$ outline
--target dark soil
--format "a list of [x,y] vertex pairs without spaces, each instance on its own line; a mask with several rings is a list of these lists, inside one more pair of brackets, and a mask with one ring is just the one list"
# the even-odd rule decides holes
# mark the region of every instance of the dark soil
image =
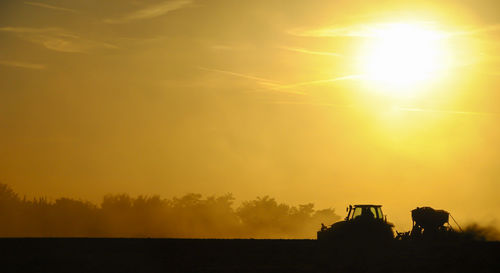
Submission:
[[441,272],[500,272],[500,242],[425,243],[421,242],[393,242],[386,245],[368,246],[340,246],[320,245],[316,240],[228,240],[162,239],[111,239],[67,238],[39,238],[15,239],[0,239],[0,272],[46,272],[51,273],[66,272],[70,273],[87,272],[262,272]]

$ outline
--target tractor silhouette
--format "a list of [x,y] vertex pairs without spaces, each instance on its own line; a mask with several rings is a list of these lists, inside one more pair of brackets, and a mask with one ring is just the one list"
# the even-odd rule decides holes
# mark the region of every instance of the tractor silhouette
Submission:
[[383,213],[380,205],[366,205],[349,205],[348,209],[346,207],[347,215],[344,220],[335,223],[328,227],[322,224],[321,230],[317,232],[317,238],[319,242],[338,243],[341,245],[345,243],[353,244],[376,243],[380,243],[390,241],[394,239],[393,224],[389,223]]

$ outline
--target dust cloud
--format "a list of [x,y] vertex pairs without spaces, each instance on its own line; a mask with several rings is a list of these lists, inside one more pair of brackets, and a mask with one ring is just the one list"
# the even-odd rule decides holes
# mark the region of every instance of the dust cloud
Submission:
[[66,198],[61,198],[51,201],[45,198],[36,198],[29,200],[22,198],[6,184],[0,184],[0,237],[131,237],[208,238],[314,238],[321,223],[331,223],[340,219],[333,209],[316,210],[312,203],[296,206],[279,203],[273,198],[266,196],[243,202],[235,208],[232,194],[204,197],[199,194],[187,194],[179,198],[165,199],[158,196],[142,196],[132,197],[126,194],[106,195],[99,205],[85,201]]

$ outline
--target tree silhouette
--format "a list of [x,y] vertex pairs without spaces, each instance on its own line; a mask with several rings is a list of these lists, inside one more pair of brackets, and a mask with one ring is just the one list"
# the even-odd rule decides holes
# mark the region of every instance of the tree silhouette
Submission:
[[61,198],[51,201],[42,197],[30,200],[22,199],[7,185],[0,183],[0,236],[34,237],[45,236],[74,237],[164,237],[189,238],[313,238],[321,222],[331,223],[339,218],[332,209],[320,210],[316,211],[313,204],[300,205],[296,207],[277,202],[274,198],[267,196],[244,202],[238,207],[234,208],[234,198],[231,194],[204,197],[199,194],[188,194],[170,199],[163,199],[159,196],[144,196],[132,197],[126,194],[105,195],[99,206],[86,201],[65,198]]

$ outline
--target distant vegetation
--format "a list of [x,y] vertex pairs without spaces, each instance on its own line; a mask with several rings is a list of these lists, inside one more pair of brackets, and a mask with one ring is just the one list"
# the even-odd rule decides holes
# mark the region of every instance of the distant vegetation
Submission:
[[295,207],[277,202],[273,197],[260,197],[254,200],[244,202],[234,209],[234,197],[230,195],[204,197],[199,194],[188,194],[179,198],[164,199],[159,196],[144,196],[132,197],[126,194],[104,196],[102,202],[98,205],[85,201],[66,198],[60,198],[54,201],[50,201],[44,198],[36,198],[32,200],[21,198],[8,185],[0,184],[0,237],[146,237],[193,238],[314,238],[321,223],[331,223],[340,219],[333,209],[315,210],[312,203]]

